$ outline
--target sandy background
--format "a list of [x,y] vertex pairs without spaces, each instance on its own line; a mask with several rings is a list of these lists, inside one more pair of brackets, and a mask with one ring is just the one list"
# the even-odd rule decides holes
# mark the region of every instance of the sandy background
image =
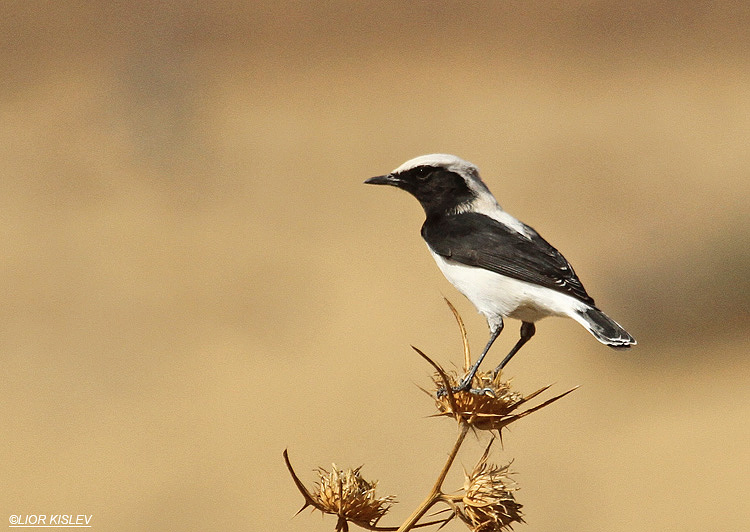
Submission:
[[[426,152],[452,152],[477,164],[502,205],[563,250],[598,303],[635,335],[641,344],[627,355],[606,349],[572,321],[548,320],[507,370],[522,391],[554,382],[553,392],[582,385],[573,395],[516,425],[495,460],[513,460],[529,531],[741,531],[750,528],[750,310],[748,196],[750,185],[750,11],[746,2],[267,2],[3,2],[0,11],[0,336],[4,382],[0,407],[0,514],[93,514],[93,530],[333,530],[334,519],[294,513],[303,502],[284,469],[281,453],[287,447],[302,478],[311,483],[315,466],[356,466],[401,500],[383,524],[398,524],[427,492],[455,437],[452,422],[428,418],[433,404],[416,387],[428,383],[429,368],[408,348],[413,343],[447,365],[461,360],[457,331],[442,296],[450,297],[464,315],[475,350],[487,340],[485,320],[441,277],[418,234],[423,213],[414,199],[396,190],[363,186],[362,181]],[[485,441],[468,443],[447,488],[461,485],[460,465],[471,468]],[[516,339],[518,322],[512,322],[490,355],[496,363]]]

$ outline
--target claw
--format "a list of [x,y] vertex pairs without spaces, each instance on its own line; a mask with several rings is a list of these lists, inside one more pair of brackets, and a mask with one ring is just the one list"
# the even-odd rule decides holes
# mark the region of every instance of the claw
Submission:
[[[458,392],[468,391],[470,393],[476,395],[487,395],[495,398],[495,394],[493,389],[488,387],[482,388],[469,388],[468,385],[464,386],[462,382],[459,386],[451,388],[451,390],[454,394]],[[447,395],[447,392],[445,388],[440,388],[436,393],[437,398],[441,398]]]

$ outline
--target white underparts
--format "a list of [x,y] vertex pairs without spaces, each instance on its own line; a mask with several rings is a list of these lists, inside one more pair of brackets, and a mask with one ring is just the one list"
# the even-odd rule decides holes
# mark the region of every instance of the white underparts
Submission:
[[578,311],[586,309],[586,305],[575,298],[558,291],[502,275],[480,268],[465,265],[441,256],[429,250],[443,274],[454,286],[472,302],[479,312],[486,317],[491,328],[499,324],[503,317],[509,317],[523,321],[534,322],[549,316],[566,316],[578,320]]

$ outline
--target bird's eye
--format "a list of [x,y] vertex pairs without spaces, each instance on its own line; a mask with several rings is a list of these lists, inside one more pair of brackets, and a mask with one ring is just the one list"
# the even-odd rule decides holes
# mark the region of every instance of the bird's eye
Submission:
[[421,167],[417,169],[416,173],[416,177],[418,181],[426,181],[429,177],[431,173],[432,169],[428,167]]

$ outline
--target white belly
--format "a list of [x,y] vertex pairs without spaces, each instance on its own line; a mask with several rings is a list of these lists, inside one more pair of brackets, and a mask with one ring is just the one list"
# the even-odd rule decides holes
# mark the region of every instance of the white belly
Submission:
[[573,297],[554,290],[511,278],[480,268],[464,265],[436,254],[429,250],[443,274],[453,285],[473,303],[479,312],[485,316],[492,327],[501,321],[497,318],[508,317],[530,322],[534,322],[548,316],[573,316],[576,310],[585,309],[586,305]]

